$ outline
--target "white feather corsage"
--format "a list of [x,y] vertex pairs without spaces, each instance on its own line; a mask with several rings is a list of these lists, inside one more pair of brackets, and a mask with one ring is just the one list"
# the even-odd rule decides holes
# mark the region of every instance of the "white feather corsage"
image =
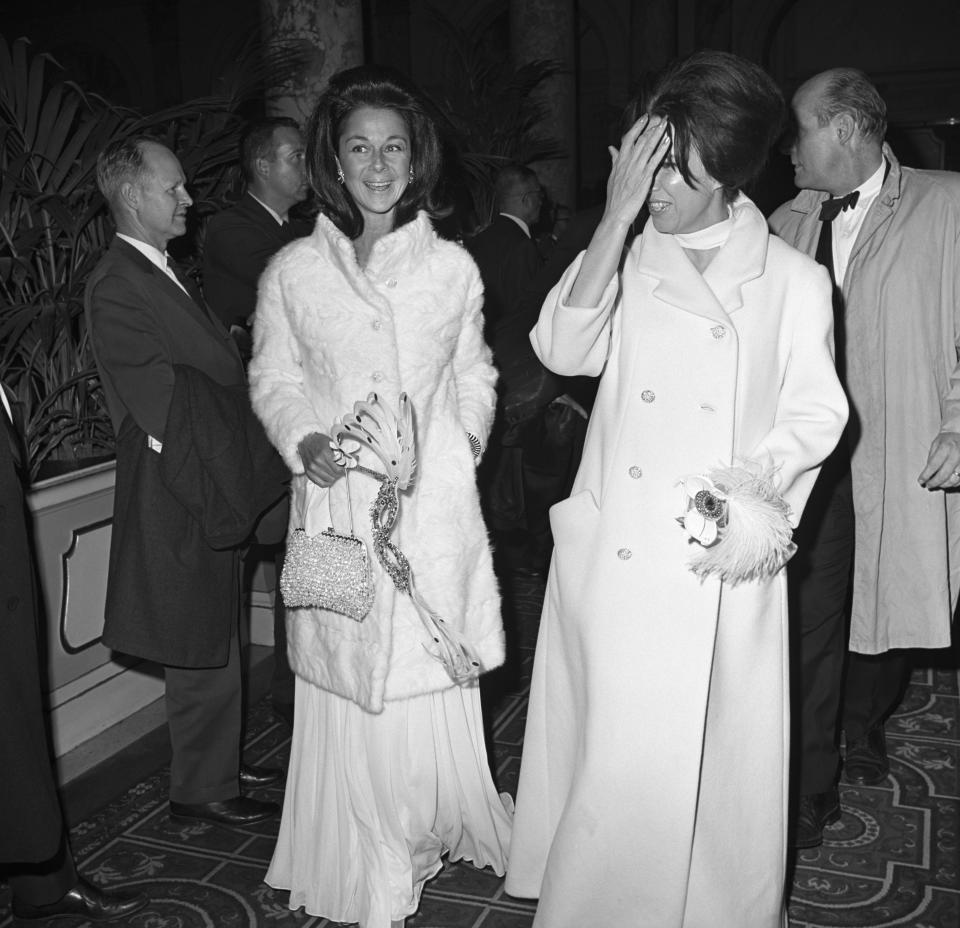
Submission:
[[693,552],[689,562],[690,569],[701,578],[713,576],[732,585],[771,576],[780,570],[796,550],[792,537],[789,506],[779,493],[775,482],[776,468],[746,462],[740,465],[719,466],[702,475],[689,476],[681,480],[683,513],[677,520],[689,536]]

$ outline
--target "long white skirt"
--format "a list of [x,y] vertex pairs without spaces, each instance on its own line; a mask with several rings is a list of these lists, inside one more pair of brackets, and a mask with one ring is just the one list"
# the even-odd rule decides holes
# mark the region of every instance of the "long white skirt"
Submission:
[[289,909],[370,928],[385,928],[417,911],[423,884],[441,869],[441,856],[448,852],[451,861],[465,859],[504,875],[512,826],[512,801],[496,792],[486,757],[478,685],[456,687],[404,700],[387,702],[381,714],[370,714],[352,702],[297,678],[291,755],[278,842],[265,880],[273,888],[290,890]]

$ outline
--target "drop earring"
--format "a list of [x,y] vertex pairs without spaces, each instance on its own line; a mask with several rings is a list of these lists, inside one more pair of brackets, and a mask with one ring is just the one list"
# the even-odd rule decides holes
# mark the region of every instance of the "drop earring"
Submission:
[[414,172],[412,168],[412,166],[409,170],[408,179],[409,182],[412,182],[414,179]]
[[337,175],[338,182],[342,185],[345,183],[345,176],[342,168],[338,166]]

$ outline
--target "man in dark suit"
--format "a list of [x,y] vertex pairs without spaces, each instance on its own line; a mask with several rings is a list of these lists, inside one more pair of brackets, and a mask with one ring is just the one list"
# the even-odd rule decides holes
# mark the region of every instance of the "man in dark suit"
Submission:
[[523,404],[520,397],[532,392],[548,392],[556,384],[532,352],[522,313],[523,294],[531,288],[544,263],[530,232],[540,216],[544,193],[535,172],[520,164],[507,164],[498,171],[494,181],[494,196],[498,213],[491,224],[465,243],[479,268],[484,286],[485,337],[493,352],[494,362],[500,374],[498,385],[499,412],[479,477],[482,501],[489,526],[497,535],[498,568],[540,566],[540,515],[535,513],[525,476],[523,444],[526,431],[521,420],[530,417],[526,411],[508,415],[507,410]]
[[[210,580],[205,574],[204,543],[188,513],[169,502],[158,476],[167,418],[175,388],[175,364],[196,368],[222,387],[242,388],[246,378],[239,352],[222,323],[208,311],[186,278],[179,278],[167,261],[166,244],[185,232],[187,211],[192,203],[178,159],[166,147],[143,137],[114,142],[98,157],[97,180],[117,225],[117,236],[87,282],[85,305],[93,350],[118,443],[117,485],[103,642],[119,651],[164,665],[167,714],[172,746],[170,793],[171,815],[232,826],[245,826],[277,815],[279,806],[240,795],[240,786],[264,785],[277,779],[280,772],[240,766],[242,698],[238,640],[239,580],[231,586],[229,599],[214,616],[216,604],[202,598]],[[239,554],[226,552],[226,579],[239,573]],[[196,609],[158,609],[158,602],[197,602]],[[178,552],[164,545],[180,531]]]
[[38,619],[33,558],[29,540],[22,487],[24,456],[12,418],[12,407],[0,384],[0,601],[4,606],[0,627],[0,842],[0,871],[12,888],[14,916],[25,919],[71,916],[88,921],[118,918],[139,910],[147,903],[145,896],[103,892],[78,875],[68,843],[51,768],[41,700],[41,677],[37,643]]
[[[231,331],[247,361],[251,345],[250,325],[256,305],[258,280],[270,258],[287,243],[310,232],[309,222],[290,216],[290,210],[306,198],[308,190],[304,159],[304,145],[297,123],[288,117],[271,117],[248,125],[240,141],[239,161],[247,189],[239,202],[212,217],[207,227],[204,249],[203,275],[204,293],[209,305]],[[274,593],[274,672],[270,690],[274,711],[292,728],[295,680],[286,655],[285,613],[278,589]],[[279,506],[262,522],[260,536],[272,535],[285,538],[288,507]],[[272,557],[279,577],[284,553],[283,544],[254,549],[255,558]]]
[[517,310],[521,295],[544,263],[531,234],[531,229],[539,219],[544,193],[533,169],[517,164],[509,164],[499,169],[494,182],[494,195],[498,214],[490,224],[465,244],[479,267],[484,286],[484,311],[487,339],[496,354],[498,331],[505,320]]
[[284,244],[310,233],[309,223],[289,215],[291,208],[306,199],[308,191],[304,160],[304,144],[296,121],[286,117],[266,118],[250,125],[240,141],[240,165],[246,186],[245,193],[235,205],[213,216],[207,227],[204,249],[203,278],[204,294],[211,308],[229,328],[247,329],[256,304],[258,280],[268,261]]

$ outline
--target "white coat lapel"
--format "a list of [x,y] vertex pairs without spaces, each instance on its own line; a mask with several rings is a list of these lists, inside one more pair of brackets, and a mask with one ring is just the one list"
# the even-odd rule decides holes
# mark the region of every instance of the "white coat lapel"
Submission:
[[637,272],[657,280],[653,290],[654,297],[683,311],[710,319],[726,320],[726,314],[702,276],[694,267],[673,236],[659,233],[649,220],[643,234],[643,242],[637,256]]
[[764,217],[748,198],[742,194],[734,204],[734,225],[729,240],[720,250],[703,275],[697,272],[674,236],[659,233],[649,222],[644,231],[644,243],[638,256],[638,271],[657,279],[654,296],[684,311],[714,320],[727,321],[728,315],[743,306],[742,288],[744,284],[761,276],[765,265],[769,232]]
[[742,285],[761,276],[765,266],[769,234],[765,218],[742,193],[733,206],[734,225],[730,237],[707,268],[703,276],[706,282],[726,312],[733,313],[743,305]]

